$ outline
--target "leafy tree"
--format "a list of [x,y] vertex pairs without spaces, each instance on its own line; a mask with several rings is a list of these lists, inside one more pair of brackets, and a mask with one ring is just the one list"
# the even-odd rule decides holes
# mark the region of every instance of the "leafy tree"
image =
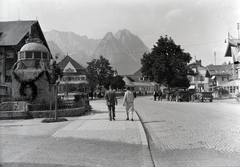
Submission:
[[103,86],[107,88],[110,84],[112,79],[115,72],[110,65],[109,61],[106,59],[105,59],[101,54],[99,59],[94,59],[90,62],[87,62],[88,65],[86,69],[86,73],[87,79],[92,90],[96,88],[97,84],[99,86]]
[[58,80],[59,80],[63,77],[63,73],[59,66],[56,62],[57,61],[53,60],[50,67],[51,67],[51,71],[50,76],[51,76],[50,81],[51,84],[56,84]]
[[125,85],[125,82],[123,81],[123,77],[122,77],[118,75],[112,78],[114,79],[111,80],[111,84],[115,90],[117,87],[119,89],[123,89]]
[[166,86],[170,89],[170,87],[187,87],[190,85],[187,76],[190,70],[186,63],[190,63],[191,57],[189,53],[185,53],[183,49],[181,49],[179,45],[176,45],[172,39],[167,37],[168,36],[163,37],[161,36],[160,38],[154,46],[151,52],[149,53],[145,53],[142,58],[141,61],[142,66],[141,71],[143,75],[149,79],[149,80],[154,81],[160,84],[164,84]]

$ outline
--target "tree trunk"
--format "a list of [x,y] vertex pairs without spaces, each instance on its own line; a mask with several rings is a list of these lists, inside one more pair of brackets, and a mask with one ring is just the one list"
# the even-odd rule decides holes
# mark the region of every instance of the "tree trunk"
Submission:
[[54,91],[55,95],[55,121],[57,118],[57,96],[58,92],[57,89],[57,85],[58,84],[54,85],[55,89],[55,93]]
[[49,99],[50,97],[49,101],[50,99],[50,106],[49,119],[51,119],[52,105],[52,85],[50,83],[50,94]]

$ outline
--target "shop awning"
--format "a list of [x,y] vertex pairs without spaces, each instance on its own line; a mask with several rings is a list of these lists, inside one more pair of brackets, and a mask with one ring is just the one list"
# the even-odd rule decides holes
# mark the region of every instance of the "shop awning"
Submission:
[[233,80],[231,81],[230,81],[226,83],[221,85],[221,87],[234,86],[239,86],[240,84],[240,80]]
[[195,85],[189,85],[191,86],[187,89],[195,89]]

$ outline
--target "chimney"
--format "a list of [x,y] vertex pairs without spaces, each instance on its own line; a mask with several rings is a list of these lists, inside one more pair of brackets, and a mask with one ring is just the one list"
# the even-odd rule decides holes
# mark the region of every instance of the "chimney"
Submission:
[[196,64],[197,64],[201,66],[201,60],[196,60]]

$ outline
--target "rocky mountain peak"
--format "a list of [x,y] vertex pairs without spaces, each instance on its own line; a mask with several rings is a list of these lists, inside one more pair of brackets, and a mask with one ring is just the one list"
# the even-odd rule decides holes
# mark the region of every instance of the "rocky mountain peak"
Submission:
[[108,33],[104,36],[103,40],[106,41],[113,39],[114,37],[112,32],[106,32]]
[[86,62],[90,62],[93,58],[97,58],[101,55],[107,59],[108,59],[114,69],[117,69],[119,74],[132,74],[138,70],[141,65],[140,60],[142,56],[145,52],[148,52],[148,48],[144,44],[139,37],[133,34],[127,29],[123,29],[118,31],[118,32],[114,34],[111,32],[107,32],[105,36],[101,39],[90,39],[86,36],[81,36],[72,32],[61,32],[57,30],[54,30],[44,33],[47,41],[55,41],[53,42],[49,42],[50,48],[53,55],[61,53],[64,55],[68,54],[72,58],[77,61],[82,63],[82,64],[86,65]]

